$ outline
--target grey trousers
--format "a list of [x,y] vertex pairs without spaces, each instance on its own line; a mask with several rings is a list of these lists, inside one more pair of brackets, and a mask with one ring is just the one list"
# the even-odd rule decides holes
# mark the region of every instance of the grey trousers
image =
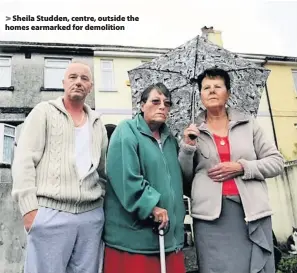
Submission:
[[103,257],[103,250],[101,238],[104,222],[104,213],[102,208],[98,208],[84,213],[74,214],[41,207],[38,211],[31,228],[28,233],[24,273],[98,273],[102,265],[100,261]]

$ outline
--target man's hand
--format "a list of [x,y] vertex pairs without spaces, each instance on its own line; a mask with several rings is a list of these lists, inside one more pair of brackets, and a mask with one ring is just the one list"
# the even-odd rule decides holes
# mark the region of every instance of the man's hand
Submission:
[[190,135],[196,136],[196,138],[198,137],[200,133],[196,125],[197,124],[191,124],[189,127],[184,130],[184,136],[183,138],[185,143],[189,145],[194,146],[197,144],[197,140],[195,139],[192,140],[189,136]]
[[167,210],[163,209],[159,207],[155,207],[152,212],[152,213],[154,217],[154,221],[160,223],[159,229],[166,228],[167,228],[169,220]]
[[243,174],[243,169],[242,165],[236,162],[222,162],[224,163],[220,163],[214,167],[208,170],[208,176],[213,180],[216,182],[221,182],[229,180],[235,177]]
[[27,232],[31,231],[30,230],[37,213],[38,210],[35,210],[31,211],[23,216],[23,220],[24,226]]

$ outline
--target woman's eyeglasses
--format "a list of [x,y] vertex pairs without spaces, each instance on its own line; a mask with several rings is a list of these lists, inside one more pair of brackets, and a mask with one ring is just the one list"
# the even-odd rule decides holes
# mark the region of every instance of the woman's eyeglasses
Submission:
[[[159,99],[153,99],[151,100],[152,104],[156,105],[160,105],[161,104],[161,100]],[[171,107],[172,106],[172,102],[168,100],[164,100],[166,101],[163,101],[165,107]]]

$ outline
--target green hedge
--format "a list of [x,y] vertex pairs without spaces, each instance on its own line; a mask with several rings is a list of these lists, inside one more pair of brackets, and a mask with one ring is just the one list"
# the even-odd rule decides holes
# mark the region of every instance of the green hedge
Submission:
[[278,266],[278,270],[282,273],[297,273],[297,256],[285,256],[287,257],[283,257]]

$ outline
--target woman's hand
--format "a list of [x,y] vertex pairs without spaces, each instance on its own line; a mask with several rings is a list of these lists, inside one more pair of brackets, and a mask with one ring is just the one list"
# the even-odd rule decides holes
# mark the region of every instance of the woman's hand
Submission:
[[235,177],[243,174],[243,168],[241,164],[236,162],[224,162],[220,163],[214,167],[208,170],[208,176],[213,180],[216,182],[221,182],[229,180]]
[[[196,138],[198,137],[200,133],[196,125],[197,124],[191,124],[189,127],[184,130],[184,142],[189,145],[194,146],[195,146],[197,142]],[[191,139],[189,135],[192,135],[196,137],[195,139]]]
[[167,228],[169,220],[168,214],[166,209],[161,208],[159,207],[155,207],[152,212],[152,213],[154,217],[154,221],[160,223],[159,229]]

